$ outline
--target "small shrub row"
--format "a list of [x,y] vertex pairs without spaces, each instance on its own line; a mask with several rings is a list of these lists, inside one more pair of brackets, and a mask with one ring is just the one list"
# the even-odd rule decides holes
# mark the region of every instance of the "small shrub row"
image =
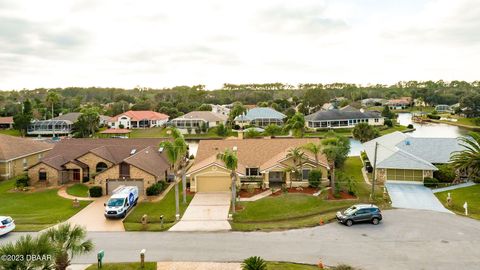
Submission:
[[424,185],[425,187],[434,188],[438,187],[438,185],[439,181],[435,178],[425,178],[424,181]]
[[29,179],[28,175],[24,174],[23,175],[17,176],[15,182],[15,187],[20,188],[26,187],[30,185],[29,183]]
[[90,197],[101,197],[103,195],[103,191],[101,186],[93,186],[89,188],[89,193]]
[[152,196],[159,195],[166,187],[166,183],[162,181],[161,181],[149,186],[146,190],[147,197],[148,196]]
[[427,114],[427,118],[436,120],[440,120],[441,116],[432,114]]

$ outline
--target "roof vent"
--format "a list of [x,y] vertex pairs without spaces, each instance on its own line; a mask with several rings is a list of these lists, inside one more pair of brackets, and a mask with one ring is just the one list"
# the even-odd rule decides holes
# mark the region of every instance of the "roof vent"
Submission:
[[405,146],[406,144],[407,146],[411,144],[409,140],[406,140],[405,142]]
[[158,152],[162,153],[164,149],[164,147],[160,147],[158,150]]
[[130,153],[130,155],[132,155],[136,153],[136,149],[132,149]]

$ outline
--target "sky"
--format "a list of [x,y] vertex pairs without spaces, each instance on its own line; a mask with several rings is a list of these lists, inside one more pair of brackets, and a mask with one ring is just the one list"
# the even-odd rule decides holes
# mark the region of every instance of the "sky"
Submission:
[[299,0],[292,1],[270,0],[241,1],[209,0],[176,1],[140,0],[133,1],[121,0],[46,0],[38,1],[16,0],[0,0],[0,90],[80,86],[113,87],[131,88],[136,87],[160,88],[181,85],[205,84],[208,90],[219,88],[224,83],[261,83],[280,82],[293,84],[345,82],[365,85],[378,83],[387,84],[409,80],[479,80],[480,46],[480,5],[477,0]]

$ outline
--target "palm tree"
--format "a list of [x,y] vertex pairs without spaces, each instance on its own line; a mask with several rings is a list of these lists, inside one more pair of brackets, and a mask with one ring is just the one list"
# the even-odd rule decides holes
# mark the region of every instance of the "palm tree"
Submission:
[[316,163],[317,164],[319,164],[319,155],[322,151],[322,149],[321,145],[311,142],[303,146],[302,148],[314,155]]
[[335,137],[333,137],[322,140],[322,152],[325,156],[329,164],[330,170],[331,179],[330,180],[330,185],[333,189],[335,186],[335,165],[337,159],[341,153],[341,150],[339,144],[339,139]]
[[266,270],[268,267],[266,261],[260,257],[256,256],[255,256],[247,258],[243,261],[241,266],[242,268],[242,270]]
[[[298,176],[299,176],[303,166],[303,162],[305,157],[305,153],[303,151],[302,152],[300,147],[296,147],[288,150],[286,157],[292,159],[293,165],[291,169],[296,180],[298,181]],[[292,180],[290,180],[290,189],[292,186]]]
[[55,270],[64,270],[70,265],[71,261],[75,255],[82,255],[88,253],[92,251],[94,247],[92,240],[84,240],[86,236],[86,232],[85,229],[77,225],[73,225],[73,226],[68,223],[64,223],[55,228],[53,228],[46,232],[45,234],[48,240],[54,249],[55,261]]
[[234,150],[226,149],[225,151],[217,154],[217,159],[221,160],[225,165],[225,167],[231,171],[230,175],[231,177],[232,182],[231,186],[232,196],[232,213],[235,213],[236,193],[236,183],[237,175],[236,171],[238,166],[238,159],[237,154]]
[[46,97],[45,101],[48,106],[51,106],[51,111],[52,115],[51,118],[55,117],[54,116],[54,105],[60,101],[60,97],[58,93],[53,91],[49,91]]
[[379,136],[380,135],[379,131],[375,127],[371,126],[367,123],[360,123],[355,126],[355,127],[353,131],[353,137],[363,143],[371,140]]
[[[46,234],[42,234],[35,238],[30,235],[21,236],[15,243],[6,243],[0,247],[0,255],[3,259],[3,256],[20,255],[25,259],[27,255],[31,255],[33,254],[44,257],[48,256],[53,258],[54,254],[54,250],[48,239]],[[0,269],[23,269],[27,270],[42,269],[52,269],[53,265],[53,260],[0,260]]]
[[[170,129],[173,138],[174,138],[173,142],[169,141],[163,141],[160,145],[164,150],[169,161],[173,168],[174,173],[175,177],[175,194],[176,214],[176,218],[178,221],[180,217],[179,200],[178,179],[181,177],[183,185],[183,201],[186,205],[186,191],[185,166],[185,155],[188,151],[188,147],[183,136],[178,129],[174,128]],[[179,172],[180,167],[182,169],[180,173]]]
[[463,171],[467,173],[468,177],[473,180],[477,180],[480,179],[480,133],[472,132],[467,136],[458,139],[462,142],[460,143],[466,150],[458,151],[453,153],[451,158],[451,162],[454,168],[459,171]]
[[297,113],[288,120],[285,127],[286,130],[292,130],[294,135],[297,137],[303,137],[303,135],[305,128],[305,119],[303,114],[297,112]]

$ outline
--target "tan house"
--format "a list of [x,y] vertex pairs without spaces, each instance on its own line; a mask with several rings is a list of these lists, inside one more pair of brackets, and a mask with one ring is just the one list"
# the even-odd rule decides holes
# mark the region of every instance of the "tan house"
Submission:
[[5,135],[0,135],[0,180],[4,180],[21,174],[30,166],[38,162],[49,150],[53,148],[53,145],[48,143],[37,141],[30,139]]
[[301,176],[294,177],[292,171],[293,163],[291,158],[289,158],[288,153],[292,148],[303,146],[310,142],[319,143],[319,139],[297,139],[286,138],[282,139],[252,139],[212,140],[202,140],[199,144],[196,158],[194,163],[187,172],[191,192],[216,192],[229,191],[231,186],[230,172],[221,161],[216,158],[217,154],[227,149],[235,150],[238,158],[237,179],[237,186],[244,187],[250,185],[254,185],[265,188],[276,186],[280,186],[284,184],[294,187],[304,187],[308,186],[308,176],[310,171],[314,169],[318,169],[322,171],[322,178],[326,181],[328,166],[325,157],[320,154],[318,164],[313,155],[305,152],[305,158],[302,163],[303,163]]
[[55,186],[70,182],[82,182],[90,180],[95,184],[102,186],[105,194],[109,194],[114,189],[120,185],[137,185],[141,192],[154,183],[167,180],[170,173],[170,166],[166,157],[160,150],[159,145],[162,139],[65,139],[55,145],[51,152],[28,170],[29,177],[32,184],[40,182]]

